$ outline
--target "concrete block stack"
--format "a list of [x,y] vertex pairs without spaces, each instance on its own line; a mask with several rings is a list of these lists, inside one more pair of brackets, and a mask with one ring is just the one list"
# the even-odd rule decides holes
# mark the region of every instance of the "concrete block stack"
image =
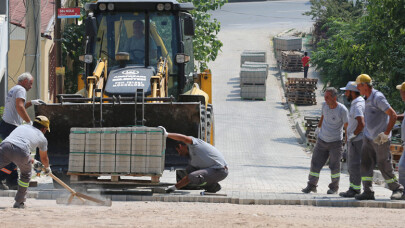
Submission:
[[304,56],[304,55],[302,52],[298,51],[283,51],[281,52],[282,58],[281,63],[282,69],[288,71],[292,72],[296,72],[303,71],[303,68],[301,60]]
[[165,140],[162,140],[163,130],[159,128],[139,127],[134,127],[132,133],[132,138],[131,163],[131,173],[151,173],[160,174],[164,169],[164,163],[162,157],[164,154],[162,148],[165,148]]
[[121,127],[117,128],[71,128],[70,137],[69,172],[76,173],[111,174],[115,174],[160,175],[164,172],[164,166],[166,142],[162,128],[152,127]]
[[118,173],[129,173],[130,171],[131,159],[130,161],[131,155],[131,145],[132,129],[127,127],[119,127],[118,129],[117,127],[116,140],[116,155],[115,172]]
[[101,137],[102,129],[100,128],[87,128],[86,131],[85,153],[85,159],[84,172],[89,173],[99,173],[100,171],[100,164],[101,142]]
[[274,37],[274,45],[276,56],[277,61],[280,62],[282,61],[282,51],[301,51],[302,47],[302,39],[301,37],[287,36],[282,36],[280,37]]
[[254,50],[245,50],[241,55],[241,67],[240,76],[241,98],[244,99],[256,99],[265,100],[266,94],[266,80],[268,76],[268,65],[266,62],[266,51]]
[[69,138],[69,151],[70,149],[69,163],[68,170],[72,172],[84,172],[84,163],[85,157],[84,159],[86,140],[86,135],[87,129],[71,128]]
[[111,173],[115,172],[115,162],[116,134],[116,129],[114,128],[102,128],[101,139],[101,144],[100,148],[101,152],[100,157],[100,173]]
[[288,102],[291,102],[295,104],[302,105],[316,105],[316,95],[315,93],[318,79],[300,78],[288,78],[287,77],[288,81],[286,84],[286,91],[285,95],[287,99]]

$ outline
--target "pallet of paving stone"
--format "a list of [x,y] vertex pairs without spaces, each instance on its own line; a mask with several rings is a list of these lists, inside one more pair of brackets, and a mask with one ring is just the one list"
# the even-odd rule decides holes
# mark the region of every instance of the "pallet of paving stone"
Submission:
[[258,50],[254,51],[250,50],[245,50],[245,51],[241,53],[241,59],[240,66],[241,66],[246,62],[257,62],[266,63],[266,51],[262,51]]
[[266,73],[266,79],[268,76],[268,72],[269,68],[267,63],[253,62],[244,62],[246,63],[242,64],[241,68],[254,68],[264,70]]
[[301,50],[302,48],[302,37],[286,36],[278,36],[280,37],[275,37],[273,38],[273,42],[275,49],[286,50]]
[[262,100],[264,101],[266,97],[266,85],[264,84],[260,85],[256,84],[244,84],[242,85],[241,86],[241,91],[240,95],[242,99],[253,100]]
[[71,128],[70,137],[69,172],[74,173],[82,173],[98,175],[99,174],[108,175],[112,173],[115,175],[124,175],[153,176],[162,175],[164,168],[166,142],[162,128],[152,127],[120,127],[118,128]]
[[267,70],[264,68],[246,68],[242,67],[240,73],[240,83],[241,85],[248,84],[265,84],[266,82],[267,74]]

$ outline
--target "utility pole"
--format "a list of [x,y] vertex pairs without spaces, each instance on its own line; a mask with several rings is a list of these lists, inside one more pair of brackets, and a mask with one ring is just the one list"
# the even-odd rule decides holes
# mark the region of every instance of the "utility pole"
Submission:
[[26,41],[25,64],[25,71],[31,73],[34,78],[34,83],[31,89],[27,94],[27,100],[35,99],[40,98],[40,71],[40,59],[41,55],[40,51],[41,43],[40,44],[41,34],[40,28],[41,22],[41,17],[40,12],[41,0],[26,0],[26,24],[25,35]]
[[0,95],[0,106],[4,106],[6,102],[6,100],[8,89],[8,60],[9,40],[9,0],[5,0],[7,1],[2,1],[0,4],[0,8],[1,14],[6,14],[5,21],[5,31],[2,31],[2,33],[7,33],[7,35],[6,44],[2,47],[6,46],[7,51],[6,52],[6,60],[5,69],[4,73],[3,78],[0,83],[0,91],[2,91]]
[[58,9],[61,8],[61,0],[55,0],[55,10],[54,14],[55,16],[55,20],[54,39],[55,45],[56,51],[55,49],[56,61],[56,67],[60,67],[62,66],[61,59],[61,29],[60,20],[58,17]]

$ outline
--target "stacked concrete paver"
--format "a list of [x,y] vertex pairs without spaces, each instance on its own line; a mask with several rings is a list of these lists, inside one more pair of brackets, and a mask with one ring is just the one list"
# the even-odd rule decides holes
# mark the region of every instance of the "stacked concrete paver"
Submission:
[[266,94],[266,81],[268,74],[268,66],[266,60],[266,51],[254,50],[245,50],[241,55],[240,85],[241,88],[240,93],[242,99],[258,99],[265,100]]

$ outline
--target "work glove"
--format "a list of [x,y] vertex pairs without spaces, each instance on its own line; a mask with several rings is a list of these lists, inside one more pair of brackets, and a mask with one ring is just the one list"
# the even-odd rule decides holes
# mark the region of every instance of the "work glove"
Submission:
[[351,142],[355,137],[356,139],[356,135],[355,134],[351,134],[347,139],[347,142]]
[[389,140],[388,135],[387,136],[384,132],[380,132],[382,133],[379,133],[375,139],[373,140],[377,145],[381,145],[385,143]]
[[43,173],[44,171],[44,174],[48,176],[51,172],[52,172],[50,167],[46,167],[48,168],[44,168]]
[[34,99],[36,100],[31,100],[31,104],[33,105],[37,105],[46,104],[45,102],[40,99]]
[[33,125],[33,121],[30,121],[29,125],[30,123],[31,127]]
[[163,126],[157,126],[162,129],[164,134],[164,137],[167,138],[168,134],[166,130]]
[[43,168],[43,164],[40,162],[36,160],[34,160],[33,164],[33,168],[37,174],[37,176],[41,174],[39,173],[41,173]]
[[315,137],[318,137],[319,131],[320,133],[320,129],[318,126],[315,131]]
[[168,186],[165,190],[166,193],[171,193],[175,191],[176,190],[177,190],[176,186],[174,185],[170,186]]

